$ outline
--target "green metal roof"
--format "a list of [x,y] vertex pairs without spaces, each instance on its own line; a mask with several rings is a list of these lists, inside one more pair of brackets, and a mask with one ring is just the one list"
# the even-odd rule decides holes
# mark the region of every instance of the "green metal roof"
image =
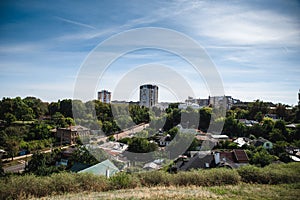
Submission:
[[111,176],[120,171],[119,170],[110,160],[106,160],[102,162],[85,169],[78,172],[79,173],[91,173],[97,175],[106,175],[106,171],[109,170],[109,176]]

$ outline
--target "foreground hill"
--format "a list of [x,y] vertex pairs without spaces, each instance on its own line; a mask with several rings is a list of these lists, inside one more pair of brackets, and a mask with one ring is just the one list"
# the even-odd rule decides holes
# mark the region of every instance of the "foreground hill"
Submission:
[[237,185],[215,186],[211,187],[191,186],[185,186],[181,187],[171,186],[166,187],[164,186],[158,187],[127,189],[120,190],[116,191],[100,192],[88,192],[77,194],[69,194],[54,196],[45,197],[40,199],[55,200],[63,200],[67,199],[71,200],[84,199],[131,199],[159,199],[220,199],[232,200],[249,199],[274,199],[272,200],[281,199],[298,199],[300,192],[300,184],[289,184],[273,185],[251,184],[242,183]]
[[37,176],[29,174],[18,176],[1,177],[0,182],[0,199],[27,199],[31,198],[54,199],[157,199],[186,199],[213,198],[234,199],[298,199],[300,192],[300,163],[289,163],[287,164],[273,164],[263,168],[259,168],[251,165],[242,167],[234,170],[230,169],[218,168],[206,170],[197,170],[172,174],[162,171],[143,172],[130,174],[122,172],[115,175],[107,179],[103,176],[98,176],[85,173],[72,174],[74,173],[59,173],[48,176]]

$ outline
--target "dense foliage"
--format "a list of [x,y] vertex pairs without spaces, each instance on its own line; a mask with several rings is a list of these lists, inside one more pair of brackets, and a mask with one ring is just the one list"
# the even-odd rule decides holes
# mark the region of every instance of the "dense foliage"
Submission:
[[[63,128],[72,125],[80,125],[85,126],[91,129],[100,130],[100,129],[107,135],[111,135],[118,132],[122,129],[127,128],[140,123],[149,122],[150,118],[149,117],[148,108],[141,107],[137,105],[112,105],[101,102],[97,100],[89,101],[84,103],[79,100],[66,99],[55,102],[48,103],[34,97],[27,97],[23,99],[17,97],[15,98],[3,98],[0,102],[0,149],[4,149],[7,153],[7,156],[14,158],[15,156],[20,155],[20,152],[30,153],[43,149],[52,147],[60,144],[56,139],[52,129],[61,127]],[[77,116],[76,119],[76,124],[73,118],[73,110]]]

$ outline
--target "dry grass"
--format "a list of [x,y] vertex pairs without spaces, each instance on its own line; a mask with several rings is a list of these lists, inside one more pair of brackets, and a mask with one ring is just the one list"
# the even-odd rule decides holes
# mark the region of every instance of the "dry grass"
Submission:
[[57,196],[53,196],[42,198],[40,199],[47,200],[63,200],[68,199],[72,200],[83,199],[151,199],[218,199],[226,199],[224,200],[234,199],[238,200],[243,199],[276,199],[280,200],[289,199],[298,199],[300,192],[300,184],[278,185],[273,185],[251,184],[242,183],[237,185],[215,186],[211,187],[191,186],[179,187],[171,186],[167,187],[163,186],[159,187],[152,187],[148,188],[144,187],[140,188],[119,190],[104,192],[83,193],[77,194],[69,194]]
[[271,165],[264,168],[259,168],[252,166],[243,167],[237,170],[219,169],[201,170],[186,172],[180,172],[176,174],[171,174],[161,171],[148,172],[132,174],[123,173],[119,173],[108,179],[103,176],[98,176],[90,174],[82,174],[62,173],[56,174],[46,177],[39,177],[34,175],[12,176],[5,177],[0,179],[0,199],[27,199],[30,197],[42,197],[51,198],[55,195],[63,195],[60,199],[77,199],[82,197],[84,199],[109,199],[113,198],[126,199],[201,199],[209,198],[230,199],[262,199],[297,199],[300,193],[300,163],[288,163],[290,164]]

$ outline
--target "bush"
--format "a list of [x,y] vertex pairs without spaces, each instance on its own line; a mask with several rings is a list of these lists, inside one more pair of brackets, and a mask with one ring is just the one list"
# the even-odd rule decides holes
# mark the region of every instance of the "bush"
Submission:
[[170,184],[170,178],[173,176],[163,171],[152,171],[150,172],[144,172],[137,174],[137,177],[140,181],[142,186],[150,187],[153,186],[162,185],[169,186]]
[[299,164],[297,163],[289,163],[287,164],[272,164],[264,168],[260,168],[255,166],[250,165],[242,167],[237,170],[242,179],[243,182],[251,183],[272,184],[273,184],[295,183],[300,182],[300,173]]
[[7,178],[2,179],[0,182],[0,199],[25,199],[31,196],[42,197],[40,196],[45,196],[51,194],[51,188],[49,188],[49,177],[42,177],[44,178],[33,176],[35,175],[26,175],[24,176],[11,176]]
[[239,183],[240,179],[239,175],[236,171],[227,169],[213,169],[209,170],[200,170],[188,172],[180,172],[176,174],[172,177],[172,181],[173,185],[183,185],[187,186],[188,185],[207,186],[222,185],[231,184],[235,184]]
[[50,176],[41,177],[30,174],[26,174],[21,176],[13,176],[15,175],[0,178],[0,199],[27,199],[33,197],[41,197],[55,194],[72,193],[77,193],[85,191],[98,191],[96,192],[110,190],[134,188],[138,186],[144,186],[148,187],[157,186],[187,186],[191,185],[200,186],[235,185],[242,181],[248,183],[273,184],[279,184],[300,183],[300,170],[299,163],[289,163],[287,164],[272,164],[264,168],[260,168],[252,165],[248,165],[235,170],[217,168],[208,170],[197,170],[185,172],[180,172],[176,174],[172,174],[162,171],[157,171],[129,174],[122,172],[115,175],[108,179],[103,176],[99,176],[85,173],[80,174],[64,173],[53,174]]
[[134,188],[141,184],[140,183],[138,179],[135,176],[122,172],[113,176],[109,179],[110,187],[110,189],[121,189]]
[[98,192],[103,191],[107,191],[109,188],[109,183],[108,179],[104,176],[99,176],[87,173],[78,173],[80,174],[76,174],[76,179],[80,184],[80,189],[83,191],[96,191]]
[[1,179],[0,182],[0,199],[27,199],[31,197],[41,197],[53,194],[60,194],[74,192],[78,193],[84,191],[105,191],[109,189],[109,183],[107,179],[103,176],[98,176],[90,174],[78,174],[62,173],[54,174],[50,176],[46,177],[41,177],[30,174],[31,175],[17,176],[13,176]]

